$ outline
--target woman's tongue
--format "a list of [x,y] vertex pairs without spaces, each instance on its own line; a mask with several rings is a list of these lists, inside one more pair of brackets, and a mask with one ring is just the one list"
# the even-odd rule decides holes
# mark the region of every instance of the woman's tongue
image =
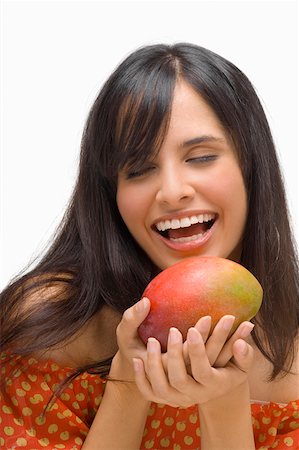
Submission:
[[189,237],[194,235],[203,234],[207,229],[207,225],[204,223],[198,223],[185,228],[173,229],[169,229],[168,232],[168,238],[171,239],[176,239],[184,237]]

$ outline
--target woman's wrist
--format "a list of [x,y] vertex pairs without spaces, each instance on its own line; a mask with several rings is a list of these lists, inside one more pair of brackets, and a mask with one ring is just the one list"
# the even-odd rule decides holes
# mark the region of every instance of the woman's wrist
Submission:
[[249,385],[247,380],[246,380],[231,391],[228,392],[222,396],[218,397],[206,402],[199,404],[199,408],[203,413],[208,414],[214,414],[215,408],[218,410],[227,409],[230,405],[234,405],[239,406],[240,404],[245,405],[250,405],[250,398]]
[[250,397],[249,386],[247,380],[232,391],[220,397],[199,405],[199,412],[201,427],[202,450],[218,450],[219,448],[233,450],[238,450],[241,448],[245,450],[254,450],[255,448],[251,418]]
[[134,397],[136,401],[144,402],[146,404],[150,404],[144,398],[137,386],[135,380],[133,366],[133,361],[130,365],[129,361],[123,359],[119,352],[118,352],[113,359],[110,371],[107,377],[107,381],[106,392],[107,390],[120,399],[120,397],[124,396],[129,395]]
[[134,378],[133,361],[131,363],[125,358],[121,355],[119,351],[118,351],[114,357],[112,361],[110,370],[107,379],[113,380],[117,380],[125,382],[125,381],[130,382],[134,382]]
[[[135,450],[139,449],[141,442],[150,402],[145,399],[139,391],[131,373],[119,362],[119,354],[114,361],[111,368],[106,385],[104,395],[85,442],[83,448],[87,450],[113,450],[123,448]],[[119,432],[115,433],[115,423]]]

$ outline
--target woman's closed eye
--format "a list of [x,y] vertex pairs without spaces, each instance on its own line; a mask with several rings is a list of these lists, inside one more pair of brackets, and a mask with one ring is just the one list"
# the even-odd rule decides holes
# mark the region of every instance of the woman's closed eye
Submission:
[[[144,177],[150,174],[156,169],[156,165],[146,165],[146,166],[134,169],[134,168],[130,169],[126,171],[126,179],[135,179]],[[207,164],[217,159],[219,155],[215,154],[208,154],[206,155],[190,157],[185,160],[187,163],[198,164]]]
[[141,169],[133,170],[129,170],[126,174],[126,178],[128,179],[132,179],[141,177],[146,175],[155,170],[155,166],[151,165],[152,166],[146,166],[139,168]]
[[208,163],[213,161],[217,159],[218,157],[218,155],[213,154],[209,154],[207,155],[206,155],[195,157],[190,158],[186,159],[186,162],[191,163]]

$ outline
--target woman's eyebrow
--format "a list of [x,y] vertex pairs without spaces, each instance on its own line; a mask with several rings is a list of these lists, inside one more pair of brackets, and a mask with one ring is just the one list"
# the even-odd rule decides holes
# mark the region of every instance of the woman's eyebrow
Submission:
[[180,147],[185,148],[190,146],[207,142],[219,142],[226,143],[226,140],[223,138],[210,135],[202,135],[183,142],[180,146]]

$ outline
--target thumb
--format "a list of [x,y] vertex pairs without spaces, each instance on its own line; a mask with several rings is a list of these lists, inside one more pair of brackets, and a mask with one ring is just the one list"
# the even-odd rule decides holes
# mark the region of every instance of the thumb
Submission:
[[123,315],[122,319],[117,328],[117,333],[118,337],[125,339],[130,338],[134,338],[136,334],[138,326],[141,324],[148,314],[150,309],[150,301],[148,298],[144,297],[134,305],[126,310]]
[[232,350],[233,352],[233,359],[238,368],[244,372],[248,372],[252,364],[253,360],[253,348],[245,341],[241,339],[239,339],[234,342]]
[[130,322],[134,323],[135,326],[139,326],[141,324],[148,314],[150,309],[150,300],[146,297],[144,297],[131,307],[125,311],[123,318],[130,321]]

